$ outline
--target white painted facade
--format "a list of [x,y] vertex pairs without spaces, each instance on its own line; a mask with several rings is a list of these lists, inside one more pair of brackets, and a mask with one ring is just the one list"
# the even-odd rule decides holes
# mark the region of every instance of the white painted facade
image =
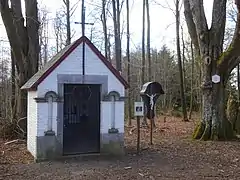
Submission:
[[[39,97],[37,98],[44,97],[46,92],[51,91],[58,92],[58,88],[57,77],[58,74],[82,74],[82,43],[74,49],[72,53],[68,55],[65,60],[52,71],[38,86],[36,91],[28,91],[28,130],[27,134],[28,140],[28,149],[34,157],[36,154],[36,136],[44,136],[44,132],[47,131],[48,125],[48,103],[36,103],[34,98]],[[99,58],[91,49],[86,43],[85,60],[85,75],[108,75],[108,92],[115,91],[119,92],[120,96],[124,96],[125,91],[125,87],[105,65]],[[111,127],[111,102],[105,101],[101,101],[101,113],[100,117],[101,123],[101,133],[108,133],[108,131]],[[116,101],[115,108],[115,128],[119,130],[120,133],[124,133],[124,101]],[[52,125],[53,131],[57,132],[57,102],[53,102],[53,112]]]
[[28,91],[28,99],[27,116],[27,148],[30,153],[35,157],[36,155],[36,151],[37,145],[36,145],[37,127],[37,116],[38,118],[37,104],[34,98],[37,97],[37,91]]

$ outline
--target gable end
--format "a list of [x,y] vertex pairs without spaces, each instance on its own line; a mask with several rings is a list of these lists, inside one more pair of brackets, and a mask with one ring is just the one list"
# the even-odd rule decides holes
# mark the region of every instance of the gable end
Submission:
[[66,47],[58,54],[51,59],[42,70],[40,70],[22,86],[21,89],[29,89],[27,90],[33,89],[37,89],[37,87],[53,70],[61,64],[61,62],[65,60],[67,56],[73,52],[75,48],[79,46],[82,42],[85,42],[90,48],[105,65],[115,76],[120,82],[124,85],[125,89],[129,88],[129,85],[121,75],[112,65],[101,53],[86,36],[80,38],[70,45]]

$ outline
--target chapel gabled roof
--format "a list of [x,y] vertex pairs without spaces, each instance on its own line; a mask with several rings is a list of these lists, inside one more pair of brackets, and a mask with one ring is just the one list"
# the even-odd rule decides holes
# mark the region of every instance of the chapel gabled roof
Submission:
[[64,61],[69,54],[71,54],[71,52],[83,42],[85,42],[89,47],[105,65],[110,71],[113,75],[114,74],[117,79],[123,84],[126,89],[130,86],[129,85],[121,75],[113,66],[101,53],[93,44],[87,37],[83,36],[71,44],[67,46],[58,53],[50,60],[46,63],[42,69],[41,69],[26,82],[21,88],[22,89],[36,89],[39,84],[59,65],[60,65],[62,61]]

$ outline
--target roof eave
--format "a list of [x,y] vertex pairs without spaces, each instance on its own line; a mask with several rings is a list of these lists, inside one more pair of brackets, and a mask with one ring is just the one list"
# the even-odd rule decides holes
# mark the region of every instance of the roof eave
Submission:
[[20,89],[22,90],[33,91],[37,91],[37,87],[21,87]]

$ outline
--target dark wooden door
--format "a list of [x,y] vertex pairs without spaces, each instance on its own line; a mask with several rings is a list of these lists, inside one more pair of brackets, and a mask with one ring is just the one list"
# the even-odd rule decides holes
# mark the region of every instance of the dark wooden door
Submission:
[[68,154],[91,153],[95,153],[100,151],[100,85],[84,84],[64,84],[64,109],[63,138],[63,152],[66,156]]

